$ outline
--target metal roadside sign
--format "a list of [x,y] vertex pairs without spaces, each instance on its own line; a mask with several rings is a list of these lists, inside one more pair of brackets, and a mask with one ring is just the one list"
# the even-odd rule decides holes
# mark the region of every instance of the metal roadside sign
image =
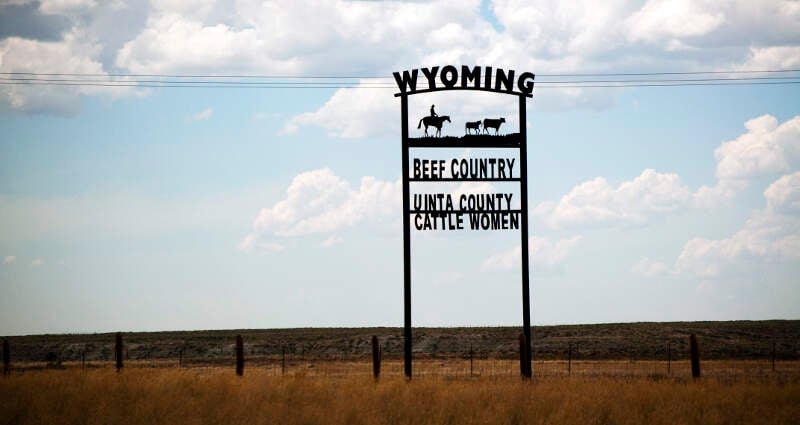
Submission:
[[[523,332],[520,343],[520,371],[523,377],[531,378],[531,353],[527,181],[527,155],[526,100],[532,97],[535,74],[490,67],[446,65],[392,73],[400,91],[394,95],[401,101],[404,268],[404,362],[406,378],[412,378],[411,273],[411,226],[420,231],[453,230],[480,231],[515,230],[520,231]],[[409,96],[449,90],[465,90],[489,92],[518,98],[519,132],[502,134],[500,130],[506,121],[505,117],[471,117],[480,119],[471,121],[437,113],[434,105],[409,122]],[[410,186],[411,182],[514,182],[519,184],[519,208],[514,207],[513,193],[467,193],[456,195],[447,192],[411,193]],[[434,149],[444,148],[499,149],[516,150],[516,157],[457,158],[445,159],[424,155]],[[442,127],[447,126],[459,128],[462,120],[464,124],[464,136],[442,136]],[[409,137],[409,124],[415,124],[420,137]],[[519,173],[514,172],[516,164]],[[412,148],[415,154],[412,161]]]

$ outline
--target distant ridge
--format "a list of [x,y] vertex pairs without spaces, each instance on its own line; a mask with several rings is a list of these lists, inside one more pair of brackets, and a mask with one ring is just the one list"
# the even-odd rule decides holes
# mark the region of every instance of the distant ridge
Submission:
[[[652,359],[665,355],[668,342],[674,358],[683,357],[688,348],[688,338],[691,333],[697,334],[704,359],[765,359],[770,357],[774,340],[776,347],[776,358],[784,360],[800,360],[800,319],[756,321],[653,322],[542,326],[533,326],[533,354],[535,360],[564,359],[571,344],[575,358],[586,360]],[[272,356],[281,354],[285,346],[288,355],[322,359],[345,358],[366,358],[371,352],[370,338],[377,335],[387,358],[401,358],[403,346],[403,329],[399,327],[370,327],[366,328],[307,328],[140,332],[123,333],[130,360],[149,359],[176,359],[182,349],[184,358],[191,358],[197,361],[228,361],[232,355],[235,336],[240,333],[244,338],[246,351],[250,355]],[[454,327],[450,328],[414,328],[414,355],[418,357],[461,357],[472,347],[476,354],[482,357],[514,359],[517,355],[519,327]],[[113,333],[94,334],[33,335],[8,337],[14,362],[41,361],[56,356],[63,361],[78,361],[83,350],[87,361],[111,360]]]

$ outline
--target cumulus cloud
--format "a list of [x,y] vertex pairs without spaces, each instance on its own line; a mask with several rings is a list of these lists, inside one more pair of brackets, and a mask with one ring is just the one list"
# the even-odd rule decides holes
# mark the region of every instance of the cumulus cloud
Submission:
[[115,63],[118,67],[125,68],[134,73],[156,73],[183,72],[191,70],[226,70],[233,64],[252,69],[262,67],[274,69],[279,63],[257,54],[264,44],[264,40],[259,40],[255,30],[249,28],[238,30],[222,24],[204,25],[200,22],[190,21],[180,14],[169,13],[149,19],[147,28],[134,39],[128,42],[118,51]]
[[9,256],[5,256],[3,260],[3,264],[9,264],[15,262],[17,259],[17,257],[13,255],[7,255]]
[[713,205],[723,199],[730,198],[746,186],[750,178],[766,175],[774,175],[796,169],[800,164],[800,115],[779,124],[776,118],[770,115],[763,115],[747,121],[744,125],[748,131],[731,141],[723,142],[715,151],[717,184],[713,186],[702,186],[694,195],[694,201],[700,206]]
[[675,264],[675,272],[701,278],[713,278],[721,276],[727,270],[736,270],[743,262],[762,261],[800,260],[800,171],[783,176],[770,185],[764,192],[766,207],[752,214],[741,229],[729,237],[721,239],[693,238],[686,243]]
[[316,111],[303,113],[290,118],[281,130],[281,134],[295,134],[301,126],[312,125],[325,128],[330,136],[345,138],[357,138],[391,133],[400,128],[397,124],[398,107],[388,90],[368,87],[363,81],[358,85],[363,88],[348,88],[340,89],[320,108]]
[[769,47],[751,47],[749,56],[743,64],[736,67],[743,70],[759,70],[782,69],[797,69],[800,65],[800,46],[771,46]]
[[704,208],[716,206],[723,200],[732,198],[749,184],[750,180],[758,176],[775,175],[796,169],[800,166],[800,115],[781,123],[772,115],[764,115],[747,121],[744,126],[748,131],[733,140],[721,143],[715,152],[717,184],[710,186],[702,186],[692,193],[683,183],[678,175],[673,173],[661,173],[648,168],[638,176],[615,187],[602,177],[597,177],[576,186],[558,201],[545,201],[534,207],[532,213],[550,227],[558,229],[578,226],[646,223],[654,216],[689,208]]
[[761,174],[782,172],[790,169],[790,163],[795,165],[800,157],[800,116],[795,117],[779,126],[776,118],[770,115],[764,115],[745,122],[745,128],[749,131],[733,141],[726,142],[716,149],[715,156],[717,163],[717,175],[722,179],[739,179]]
[[660,173],[651,169],[646,169],[638,177],[614,187],[604,177],[598,177],[575,187],[557,202],[543,202],[533,209],[534,215],[541,217],[545,223],[554,228],[558,228],[596,224],[619,223],[643,223],[649,220],[650,216],[673,211],[685,205],[692,195],[678,175],[673,173]]
[[43,265],[44,265],[44,260],[41,258],[37,258],[31,261],[31,266],[35,267],[39,267]]
[[687,0],[650,0],[639,10],[627,19],[627,24],[630,30],[628,35],[630,39],[651,41],[659,39],[673,40],[704,35],[716,29],[725,22],[725,17],[722,9],[712,2],[703,2]]
[[[86,39],[86,35],[74,29],[65,35],[63,40],[57,42],[32,40],[16,37],[10,37],[0,41],[0,72],[70,73],[107,75],[97,57],[100,52],[100,45]],[[143,94],[130,87],[65,86],[34,84],[23,85],[0,85],[0,103],[5,104],[13,110],[30,113],[52,113],[66,115],[77,113],[80,107],[79,97],[86,95],[102,95],[112,98]]]
[[[551,267],[561,263],[564,259],[568,257],[582,237],[578,236],[555,240],[545,237],[538,237],[534,236],[529,238],[529,253],[534,267]],[[499,270],[509,270],[520,267],[522,248],[518,246],[514,248],[488,257],[481,263],[480,270],[485,272]]]
[[[617,1],[601,5],[585,0],[571,2],[495,0],[489,6],[499,24],[496,28],[482,14],[481,1],[383,2],[354,2],[331,0],[313,2],[242,0],[236,2],[155,0],[150,2],[98,2],[94,0],[42,0],[37,3],[40,15],[69,17],[71,32],[83,34],[81,43],[95,47],[91,51],[73,48],[67,35],[58,42],[69,46],[68,53],[42,51],[14,42],[2,47],[23,56],[26,51],[62,65],[58,72],[94,72],[115,68],[133,73],[240,73],[294,75],[320,74],[321,69],[330,75],[383,76],[412,64],[492,64],[500,67],[533,70],[540,74],[557,72],[737,69],[750,66],[786,69],[797,66],[800,8],[790,0],[716,2],[679,0]],[[614,103],[614,90],[555,89],[538,93],[532,108],[602,108]],[[371,125],[364,129],[350,127],[337,120],[333,110],[319,108],[290,122],[285,131],[305,125],[320,125],[343,138],[379,134],[386,128]],[[370,99],[365,102],[342,103],[342,115],[357,111],[362,103],[382,108]],[[60,87],[74,99],[102,92]],[[18,69],[23,62],[11,55],[3,58],[3,65]],[[95,70],[85,70],[75,64],[85,60],[95,63]],[[24,69],[33,72],[53,72],[49,66]],[[52,111],[47,108],[27,107],[26,112]],[[336,93],[330,100],[339,102],[348,96]],[[16,0],[5,4],[35,4],[26,0]],[[369,98],[369,89],[360,89],[357,93]]]
[[289,74],[302,74],[323,69],[334,74],[373,71],[399,61],[416,61],[421,51],[433,49],[449,39],[429,36],[449,21],[466,28],[475,26],[463,24],[478,22],[476,0],[470,3],[443,1],[427,3],[319,1],[314,3],[287,1],[266,2],[246,0],[220,8],[221,2],[205,2],[197,7],[188,8],[180,2],[158,1],[143,32],[124,45],[117,57],[116,65],[138,72],[146,73],[203,69],[253,71]]
[[[727,2],[677,0],[651,0],[643,3],[625,1],[607,2],[600,6],[589,0],[568,2],[546,1],[523,2],[516,0],[494,0],[490,7],[502,29],[498,30],[483,21],[475,4],[462,8],[470,12],[451,16],[435,12],[446,8],[449,2],[433,2],[424,22],[416,24],[420,37],[402,35],[394,42],[414,46],[412,60],[389,60],[385,63],[399,69],[406,63],[432,64],[451,63],[489,63],[510,68],[535,70],[538,74],[597,71],[685,69],[692,70],[725,69],[789,69],[796,66],[799,30],[796,23],[800,17],[800,10],[794,2],[777,0],[756,3],[743,1]],[[573,89],[539,89],[531,108],[548,110],[564,108],[605,108],[614,103],[618,89]],[[303,125],[320,125],[334,132],[341,132],[342,124],[334,120],[312,119],[313,115],[325,114],[325,107],[290,122],[292,131]],[[358,132],[358,136],[379,134],[385,128],[369,128]],[[338,112],[343,115],[355,112],[356,104],[349,103]],[[367,50],[377,50],[374,44],[361,45]]]
[[297,175],[287,189],[286,198],[260,211],[253,222],[253,232],[244,239],[240,245],[242,249],[249,250],[268,240],[278,237],[285,237],[331,233],[343,228],[351,227],[366,220],[380,220],[400,210],[402,187],[399,179],[395,182],[382,181],[370,176],[363,177],[357,189],[352,188],[349,183],[329,170],[325,168],[306,172]]
[[800,173],[796,172],[795,173],[783,176],[773,183],[765,190],[764,194],[766,201],[767,210],[774,213],[787,212],[800,212]]

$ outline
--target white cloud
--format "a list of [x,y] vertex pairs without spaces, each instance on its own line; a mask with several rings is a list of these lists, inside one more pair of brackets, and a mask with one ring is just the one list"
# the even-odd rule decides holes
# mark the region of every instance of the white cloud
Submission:
[[606,179],[599,177],[579,185],[574,188],[557,202],[544,202],[535,207],[533,211],[534,215],[542,217],[546,224],[554,228],[609,223],[645,223],[652,215],[673,211],[685,205],[690,198],[690,191],[681,181],[679,175],[672,173],[659,173],[651,169],[646,169],[638,176],[632,180],[624,182],[617,187],[613,187]]
[[[50,59],[59,67],[41,66],[25,69],[34,72],[76,72],[99,73],[113,66],[130,73],[240,73],[294,75],[320,74],[357,76],[372,75],[385,76],[391,81],[390,72],[414,64],[486,64],[538,72],[635,71],[681,69],[797,68],[800,7],[791,0],[741,1],[728,2],[673,0],[591,2],[495,0],[489,5],[499,24],[498,30],[481,15],[481,1],[442,0],[429,2],[355,2],[328,0],[314,2],[241,0],[235,2],[155,0],[147,4],[77,0],[41,0],[39,12],[69,16],[74,27],[59,43],[65,52],[12,42],[16,55]],[[290,132],[300,125],[319,125],[342,137],[361,137],[387,131],[382,126],[369,124],[364,130],[335,119],[344,115],[349,122],[362,105],[383,108],[369,99],[360,102],[342,103],[347,108],[338,113],[328,108],[300,116],[283,130]],[[555,89],[539,91],[532,108],[603,108],[613,104],[616,91],[596,89]],[[49,93],[67,94],[70,112],[80,95],[94,95],[124,88],[49,87]],[[54,99],[45,107],[36,107],[31,100],[23,110],[33,112],[65,111]],[[87,71],[76,65],[87,59],[96,69]],[[368,92],[384,90],[360,89],[354,96],[375,97]],[[3,58],[3,65],[20,63],[13,55]],[[76,47],[74,34],[80,34],[81,48]],[[349,96],[337,94],[336,103]]]
[[749,56],[744,63],[736,67],[737,69],[748,70],[794,69],[800,68],[800,46],[772,46],[768,47],[751,47]]
[[717,174],[720,179],[740,179],[762,174],[783,172],[788,170],[800,160],[800,115],[779,125],[776,118],[770,115],[765,115],[746,121],[745,126],[748,132],[740,136],[735,140],[724,143],[714,151],[717,162]]
[[3,260],[3,264],[9,264],[15,262],[17,259],[17,257],[13,255],[8,255],[10,256],[5,256]]
[[643,258],[638,262],[631,267],[630,272],[641,275],[647,277],[652,277],[666,274],[670,272],[669,267],[665,264],[661,262],[655,261],[648,258]]
[[[534,236],[529,238],[529,252],[533,266],[538,267],[551,267],[560,263],[570,254],[581,238],[580,236],[560,239],[554,241],[546,237],[538,237]],[[480,270],[485,272],[497,270],[508,270],[520,267],[522,248],[518,246],[513,249],[496,254],[487,258],[481,263]]]
[[751,262],[790,260],[800,260],[800,171],[780,177],[764,191],[766,203],[765,209],[753,213],[741,229],[728,238],[720,239],[693,238],[686,243],[675,264],[675,270],[679,273],[700,278],[715,278],[729,272],[738,270],[744,263]]
[[641,175],[616,187],[601,176],[577,185],[557,202],[545,201],[534,207],[532,212],[552,228],[562,228],[587,225],[603,225],[648,222],[652,216],[676,211],[686,207],[706,208],[718,205],[723,200],[732,198],[749,184],[753,177],[781,173],[796,169],[800,166],[800,115],[779,124],[772,115],[764,115],[745,122],[746,132],[734,140],[721,143],[715,152],[717,183],[713,186],[702,186],[693,193],[683,184],[679,176],[673,173],[660,173],[651,169],[644,170]]
[[213,109],[211,108],[207,108],[203,110],[194,114],[193,114],[189,117],[191,121],[204,121],[209,119],[213,114]]
[[629,18],[626,23],[629,27],[629,38],[633,40],[641,40],[652,41],[660,39],[675,40],[700,36],[708,33],[718,28],[725,20],[723,12],[715,2],[707,2],[687,0],[649,0],[643,7]]
[[247,70],[286,75],[326,70],[332,74],[341,74],[359,70],[374,70],[404,59],[418,58],[419,51],[436,47],[437,38],[429,40],[428,36],[449,21],[468,27],[462,23],[477,21],[477,0],[472,3],[443,1],[428,3],[320,1],[312,2],[243,0],[232,4],[209,2],[188,6],[172,1],[158,1],[148,20],[146,29],[122,48],[117,56],[116,65],[141,73],[168,72],[203,69],[224,70]]
[[[207,25],[193,21],[186,20],[184,16],[172,13],[149,18],[146,29],[133,40],[129,41],[118,51],[115,64],[134,73],[157,73],[186,72],[192,70],[223,70],[228,69],[235,64],[245,69],[266,68],[276,68],[279,63],[270,61],[267,55],[257,54],[264,48],[264,40],[259,40],[255,30],[251,28],[237,30],[225,24]],[[283,68],[283,71],[291,72],[296,70]]]
[[[331,136],[346,138],[358,138],[370,135],[378,135],[389,134],[399,128],[398,109],[397,103],[393,98],[390,90],[373,88],[345,88],[339,90],[317,111],[300,114],[289,119],[281,131],[281,134],[295,134],[300,126],[313,125],[326,128]],[[361,81],[360,86],[365,85]]]
[[265,239],[325,233],[331,233],[342,228],[351,227],[366,220],[379,221],[399,211],[401,200],[401,183],[399,179],[395,182],[382,181],[370,176],[363,177],[357,190],[353,189],[348,182],[333,173],[330,169],[325,168],[301,173],[295,177],[286,192],[286,198],[278,202],[271,207],[263,208],[254,219],[252,233],[246,237],[240,246],[244,249],[255,247]]
[[35,267],[39,267],[43,265],[44,265],[44,260],[41,258],[37,258],[31,261],[31,266]]
[[[376,67],[364,64],[361,56],[354,61],[389,77],[388,70],[405,69],[409,63],[422,65],[488,63],[501,67],[532,70],[538,73],[602,71],[684,69],[690,70],[739,69],[749,66],[787,69],[795,65],[800,8],[791,1],[729,2],[674,0],[652,0],[645,3],[626,1],[605,2],[600,6],[591,1],[556,2],[542,1],[495,0],[490,7],[503,29],[498,31],[483,19],[476,4],[466,5],[456,14],[444,14],[454,8],[452,2],[411,3],[399,6],[376,3],[358,10],[365,17],[384,17],[382,12],[397,7],[391,26],[406,28],[392,39],[384,38],[385,33],[366,38],[346,27],[334,35],[310,37],[300,46],[309,47],[324,39],[346,53],[357,48],[378,56],[369,63],[383,65]],[[364,137],[382,134],[394,128],[395,114],[385,114],[391,99],[379,92],[377,96],[368,89],[341,89],[319,110],[296,116],[283,129],[283,133],[294,133],[303,125],[320,126],[341,137]],[[619,89],[571,89],[539,89],[531,108],[548,110],[568,108],[606,108],[614,103]],[[338,12],[327,13],[326,22],[351,22]],[[354,116],[376,118],[366,125],[347,124]],[[343,62],[337,60],[327,64],[335,70]],[[414,46],[400,54],[395,46]],[[354,33],[363,37],[356,41],[350,38]],[[405,21],[413,15],[418,22]],[[394,53],[394,57],[384,55],[388,51]]]
[[749,179],[764,175],[773,175],[795,169],[800,165],[800,116],[796,116],[779,125],[777,119],[770,115],[764,115],[747,121],[744,125],[747,131],[734,140],[723,142],[715,151],[717,183],[714,187],[702,186],[694,195],[694,201],[699,206],[713,205],[724,199],[730,198],[747,186]]
[[[77,30],[65,34],[63,41],[51,42],[32,40],[15,37],[10,37],[0,41],[0,72],[70,73],[107,75],[97,57],[100,53],[101,45],[86,39],[86,35]],[[58,85],[26,84],[24,85],[0,85],[0,104],[5,104],[13,110],[30,113],[42,112],[68,115],[76,113],[80,107],[80,97],[88,95],[103,95],[112,98],[143,94],[134,88],[128,87],[71,86]]]
[[800,171],[795,173],[783,176],[773,183],[765,190],[764,194],[766,201],[768,211],[775,212],[800,212]]

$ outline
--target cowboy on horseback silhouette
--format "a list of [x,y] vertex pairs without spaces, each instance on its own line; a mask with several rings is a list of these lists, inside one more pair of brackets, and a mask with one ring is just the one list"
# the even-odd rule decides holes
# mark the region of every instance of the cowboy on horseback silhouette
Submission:
[[433,117],[438,117],[438,114],[434,111],[435,105],[432,105],[430,109],[430,116]]
[[[421,119],[418,124],[418,129],[425,125],[425,136],[430,137],[428,133],[428,127],[431,126],[436,128],[435,136],[440,138],[441,134],[441,129],[444,121],[451,122],[449,116],[426,116]],[[433,111],[433,107],[432,105],[432,113]]]

